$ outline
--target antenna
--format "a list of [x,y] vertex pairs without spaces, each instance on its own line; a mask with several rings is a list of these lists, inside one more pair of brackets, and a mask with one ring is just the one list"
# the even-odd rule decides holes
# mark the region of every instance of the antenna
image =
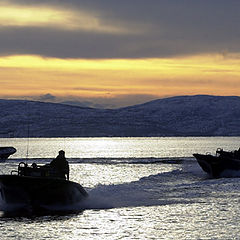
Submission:
[[26,156],[26,160],[28,160],[29,154],[29,136],[30,132],[29,119],[29,103],[30,102],[26,101],[27,111],[27,145]]
[[30,132],[29,128],[30,130],[29,125],[29,121],[27,124],[27,148],[26,155],[26,159],[28,159],[29,153],[29,130]]

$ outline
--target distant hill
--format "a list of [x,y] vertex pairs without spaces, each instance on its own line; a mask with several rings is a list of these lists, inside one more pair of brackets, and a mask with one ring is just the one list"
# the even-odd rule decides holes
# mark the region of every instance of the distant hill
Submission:
[[31,101],[11,100],[0,100],[1,117],[0,118],[0,137],[62,137],[67,136],[71,137],[108,136],[240,136],[240,97],[231,97],[200,95],[194,96],[182,96],[160,99],[138,105],[117,109],[101,109],[72,106],[63,104],[47,103]]

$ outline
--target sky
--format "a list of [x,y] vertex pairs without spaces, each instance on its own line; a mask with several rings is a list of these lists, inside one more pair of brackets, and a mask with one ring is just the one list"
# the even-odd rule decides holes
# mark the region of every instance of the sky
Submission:
[[81,102],[84,106],[114,108],[137,104],[160,98],[183,95],[207,94],[212,95],[231,95],[240,96],[240,0],[107,0],[0,0],[0,99],[22,99],[59,102]]

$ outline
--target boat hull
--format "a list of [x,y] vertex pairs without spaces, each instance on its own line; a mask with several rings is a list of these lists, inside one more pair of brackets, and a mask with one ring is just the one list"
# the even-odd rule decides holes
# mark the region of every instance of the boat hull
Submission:
[[16,149],[13,147],[0,147],[0,159],[2,160],[6,160],[8,157],[16,152]]
[[35,214],[44,214],[45,212],[74,211],[73,206],[77,205],[87,198],[88,194],[80,184],[70,181],[64,179],[56,178],[46,178],[25,176],[11,175],[0,175],[0,210],[5,212],[20,211],[26,211],[26,213]]
[[211,177],[216,178],[220,177],[223,172],[227,170],[231,170],[238,171],[240,170],[240,160],[226,156],[216,156],[205,154],[207,155],[201,154],[193,154],[201,168],[211,176]]

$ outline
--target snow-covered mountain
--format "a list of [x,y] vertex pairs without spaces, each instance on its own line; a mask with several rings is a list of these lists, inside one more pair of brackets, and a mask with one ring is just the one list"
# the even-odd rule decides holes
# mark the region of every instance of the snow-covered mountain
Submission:
[[240,136],[240,97],[228,97],[216,96],[199,95],[195,96],[180,96],[156,100],[143,104],[117,109],[103,109],[87,108],[60,104],[15,100],[0,100],[1,117],[0,118],[0,137],[7,137],[11,136],[18,137],[49,137],[72,136],[76,137],[87,136]]

